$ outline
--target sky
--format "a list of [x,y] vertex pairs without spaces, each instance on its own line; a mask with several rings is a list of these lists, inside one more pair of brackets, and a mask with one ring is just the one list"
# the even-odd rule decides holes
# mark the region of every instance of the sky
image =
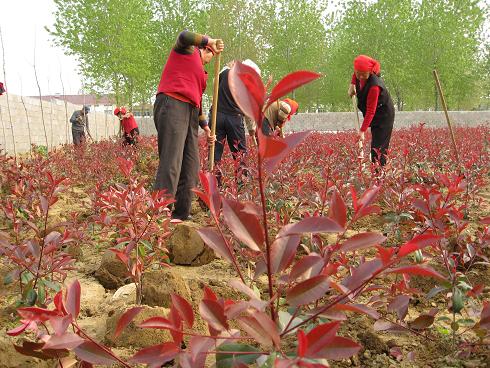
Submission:
[[77,62],[75,57],[65,55],[62,49],[54,45],[52,38],[44,28],[46,26],[51,27],[54,22],[54,15],[55,5],[53,0],[0,0],[0,27],[3,39],[4,51],[3,56],[0,47],[0,81],[4,81],[3,60],[4,55],[5,61],[7,89],[10,93],[20,95],[38,95],[38,90],[34,73],[34,49],[36,56],[36,67],[42,95],[49,95],[58,93],[62,94],[62,79],[66,94],[78,94],[81,87],[81,81],[77,71]]

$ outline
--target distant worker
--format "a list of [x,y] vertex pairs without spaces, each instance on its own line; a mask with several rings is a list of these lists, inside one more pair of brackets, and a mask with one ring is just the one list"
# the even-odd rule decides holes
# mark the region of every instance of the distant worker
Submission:
[[[214,159],[216,166],[216,176],[220,185],[222,173],[219,167],[224,149],[226,139],[234,160],[240,159],[240,168],[241,174],[246,174],[245,167],[246,163],[245,158],[247,151],[247,146],[244,122],[244,114],[236,103],[230,89],[228,81],[229,73],[235,62],[233,60],[219,73],[219,88],[217,108],[216,127],[216,138]],[[261,73],[259,68],[252,60],[248,59],[242,63],[251,67],[260,75]],[[236,177],[241,176],[239,172],[235,172]],[[213,119],[210,112],[210,120]]]
[[364,55],[360,55],[354,59],[354,71],[348,93],[351,97],[356,95],[358,107],[362,113],[364,118],[359,134],[360,140],[363,142],[365,138],[365,133],[369,126],[372,134],[371,146],[371,159],[373,163],[378,163],[383,167],[386,163],[386,159],[394,123],[395,113],[395,108],[389,93],[383,81],[380,76],[380,63],[376,60]]
[[198,183],[199,161],[198,130],[200,125],[206,133],[208,145],[215,140],[202,112],[202,96],[206,88],[208,75],[203,66],[209,63],[214,55],[223,51],[224,45],[222,40],[183,30],[179,35],[175,44],[169,55],[163,70],[154,106],[154,121],[158,136],[158,143],[159,163],[154,186],[156,190],[164,189],[177,200],[172,213],[172,218],[185,221],[189,219],[192,200],[192,190]]
[[74,111],[70,119],[72,126],[73,145],[80,145],[86,142],[85,129],[88,135],[91,140],[93,139],[90,133],[88,119],[88,113],[91,109],[87,106],[83,106],[81,110]]
[[129,111],[123,106],[115,108],[114,113],[118,118],[120,122],[120,134],[125,138],[124,145],[131,145],[133,146],[137,144],[139,133],[139,129],[136,121],[134,117],[132,112]]
[[3,95],[6,91],[6,90],[3,83],[1,81],[0,84],[0,95]]
[[[283,129],[286,122],[290,120],[292,116],[296,113],[299,107],[298,103],[294,100],[287,98],[283,100],[276,100],[265,110],[264,115],[264,119],[262,123],[262,130],[263,134],[268,135],[283,136]],[[256,127],[255,123],[251,123],[248,127],[249,131],[255,132]]]

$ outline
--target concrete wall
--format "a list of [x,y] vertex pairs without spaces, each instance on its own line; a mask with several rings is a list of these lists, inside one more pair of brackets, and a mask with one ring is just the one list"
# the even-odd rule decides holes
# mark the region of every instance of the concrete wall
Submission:
[[[13,146],[13,140],[18,154],[29,151],[30,147],[29,138],[29,130],[32,144],[46,146],[46,135],[49,149],[65,143],[72,143],[71,125],[69,119],[74,110],[78,110],[82,107],[68,103],[66,109],[63,101],[54,99],[50,102],[42,101],[42,114],[41,110],[41,103],[38,98],[21,97],[16,95],[8,94],[8,101],[10,108],[10,117],[7,102],[7,95],[0,96],[0,149],[10,154],[14,153]],[[89,112],[89,126],[93,139],[99,140],[113,136],[118,133],[119,123],[115,116],[99,112]],[[42,115],[44,115],[44,124],[46,131],[45,136]]]
[[[294,116],[289,123],[286,124],[286,132],[291,132],[307,130],[324,131],[337,131],[354,129],[356,126],[356,120],[354,112],[331,112],[327,113],[301,113]],[[408,112],[397,112],[395,116],[395,128],[409,127],[411,125],[416,125],[423,121],[427,127],[447,127],[447,123],[443,112],[425,111],[410,111]],[[457,125],[474,126],[482,124],[490,124],[490,111],[451,111],[449,114],[452,123]],[[141,135],[152,135],[156,134],[156,130],[154,126],[153,118],[138,118],[138,122],[140,129]],[[362,125],[362,115],[359,113],[360,121]]]

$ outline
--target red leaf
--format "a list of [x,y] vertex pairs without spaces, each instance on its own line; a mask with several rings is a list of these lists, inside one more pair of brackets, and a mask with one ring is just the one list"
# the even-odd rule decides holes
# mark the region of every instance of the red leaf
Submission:
[[65,333],[68,327],[71,323],[73,320],[71,314],[67,314],[69,315],[63,316],[65,317],[57,316],[50,317],[49,321],[56,335],[61,335]]
[[[199,176],[202,187],[203,186],[205,193],[204,198],[202,198],[210,210],[213,215],[218,216],[221,208],[221,196],[218,189],[216,177],[212,174],[208,172],[204,173],[205,172],[200,171]],[[198,193],[198,191],[195,192]]]
[[226,224],[236,237],[251,249],[255,251],[260,251],[265,239],[262,227],[256,215],[244,211],[245,205],[237,201],[223,199],[223,213]]
[[120,318],[117,324],[114,336],[116,338],[121,334],[124,329],[140,312],[143,308],[144,307],[133,307],[125,312]]
[[61,335],[51,335],[48,339],[43,347],[43,350],[48,349],[66,349],[70,350],[82,344],[85,340],[76,334],[67,332]]
[[303,257],[293,266],[289,275],[290,281],[297,280],[300,276],[305,279],[318,275],[322,269],[324,265],[324,261],[322,257],[314,253]]
[[66,298],[65,307],[67,312],[72,315],[74,320],[78,317],[80,310],[80,303],[81,287],[79,281],[75,280],[68,288],[66,294]]
[[475,285],[472,289],[467,292],[467,295],[474,298],[478,297],[483,291],[485,286],[484,284],[477,284],[479,285]]
[[298,330],[297,334],[298,346],[298,356],[300,357],[304,357],[308,347],[308,341],[305,334],[303,330]]
[[341,226],[344,228],[346,224],[347,218],[347,210],[344,201],[337,189],[335,190],[332,195],[329,209],[328,216]]
[[344,252],[367,248],[383,243],[387,238],[380,233],[370,232],[363,233],[357,234],[346,240],[341,246],[340,250]]
[[484,302],[484,305],[481,314],[481,318],[479,324],[480,328],[487,329],[485,330],[490,330],[490,302]]
[[315,301],[324,296],[326,292],[330,287],[330,283],[327,276],[323,275],[319,275],[299,283],[295,286],[289,289],[288,289],[286,298],[288,302],[292,307],[296,307],[308,304]]
[[333,310],[354,311],[352,312],[362,313],[367,315],[375,319],[377,319],[380,317],[379,313],[375,310],[365,305],[359,304],[337,304],[332,307]]
[[331,219],[326,217],[309,217],[305,218],[298,222],[289,224],[281,228],[276,238],[287,236],[295,234],[312,233],[320,233],[339,232],[343,232],[344,230],[341,226]]
[[179,330],[179,326],[175,326],[169,319],[163,317],[155,316],[157,317],[152,317],[140,323],[138,327],[143,328],[153,328],[158,329],[175,330]]
[[192,367],[195,368],[204,367],[205,362],[207,355],[206,353],[215,345],[215,340],[211,338],[207,337],[199,336],[191,336],[189,344],[189,348],[192,360]]
[[418,317],[413,321],[409,323],[410,328],[417,330],[425,329],[429,327],[433,324],[435,317],[431,315],[425,314],[426,315],[421,315]]
[[176,294],[172,294],[171,296],[173,305],[177,308],[182,318],[185,322],[189,329],[193,327],[194,319],[194,313],[192,307],[187,300]]
[[403,320],[408,312],[408,307],[410,299],[410,297],[406,295],[399,295],[392,300],[387,307],[388,311],[395,311],[399,320]]
[[382,267],[382,263],[379,259],[376,259],[363,263],[352,271],[352,275],[347,277],[343,280],[342,285],[352,291],[355,290],[365,282],[376,274]]
[[74,347],[74,352],[80,360],[93,364],[112,366],[117,360],[111,355],[99,346],[91,341],[85,341],[85,342],[75,348]]
[[374,323],[373,328],[376,331],[383,331],[402,332],[408,332],[404,328],[398,325],[388,321],[383,320],[379,320]]
[[307,335],[308,347],[304,357],[314,359],[323,357],[322,351],[332,343],[338,330],[340,326],[340,322],[332,322],[319,325],[310,331]]
[[385,272],[387,273],[408,274],[431,277],[443,280],[445,279],[444,276],[443,276],[436,271],[429,267],[419,266],[403,266],[394,269],[388,270]]
[[206,299],[201,301],[199,305],[199,309],[201,316],[210,326],[216,330],[222,331],[227,329],[228,325],[223,306],[218,302],[210,299]]
[[364,192],[360,199],[359,199],[357,203],[359,208],[369,206],[376,198],[380,188],[377,186],[373,186]]
[[259,142],[259,156],[265,159],[277,157],[279,155],[287,149],[287,143],[282,139],[278,137],[264,135],[260,129],[257,133]]
[[397,254],[400,258],[405,256],[415,251],[423,248],[432,244],[441,239],[441,236],[433,234],[423,234],[414,237],[413,239],[406,243],[401,246]]
[[33,322],[28,322],[23,324],[8,331],[7,330],[7,335],[12,336],[17,336],[24,332],[32,323]]
[[480,220],[481,223],[486,225],[490,225],[490,216],[483,218]]
[[286,236],[275,239],[271,247],[271,268],[273,273],[279,272],[285,269],[290,265],[294,258],[301,238],[299,235],[293,235],[289,236]]
[[259,298],[251,288],[246,285],[239,279],[233,279],[228,282],[230,286],[239,291],[250,297],[252,299],[259,299]]
[[171,323],[174,327],[175,328],[170,330],[170,334],[171,334],[175,344],[180,345],[183,339],[183,321],[180,315],[180,314],[176,308],[175,305],[172,304],[170,308],[170,313],[168,314],[168,318]]
[[35,307],[25,307],[23,308],[18,308],[17,313],[25,320],[33,321],[38,322],[43,322],[48,321],[50,317],[58,315],[57,311],[53,310],[53,311],[41,308]]
[[203,296],[203,300],[205,299],[217,301],[218,299],[216,295],[208,286],[204,286],[203,291],[204,295]]
[[233,257],[230,251],[225,242],[219,233],[215,229],[211,228],[202,228],[196,231],[200,236],[204,243],[212,249],[220,256],[226,260],[231,263],[233,262]]
[[135,363],[148,364],[152,368],[158,368],[173,359],[179,354],[180,350],[176,344],[172,342],[168,342],[146,348],[145,348],[137,352],[130,360],[131,363]]
[[311,133],[311,131],[302,131],[304,132],[299,132],[287,135],[284,139],[280,140],[285,143],[287,147],[279,152],[278,154],[269,156],[265,159],[264,167],[269,173],[273,173],[281,161],[292,151],[308,137]]
[[256,339],[260,344],[266,347],[269,347],[273,345],[278,348],[280,344],[280,339],[279,334],[277,330],[276,324],[271,320],[269,316],[262,312],[254,311],[252,315],[248,316],[242,316],[237,319],[238,322],[242,328],[244,330],[250,335]]
[[268,104],[267,102],[266,108],[272,104],[276,100],[286,95],[290,92],[300,87],[317,79],[322,76],[321,74],[309,71],[301,70],[289,74],[284,77],[274,86],[268,99]]
[[317,354],[325,359],[338,360],[346,359],[358,353],[362,346],[349,339],[339,336],[335,336],[329,344],[319,352]]
[[231,69],[228,76],[229,87],[235,101],[243,113],[257,123],[261,122],[262,108],[265,97],[265,91],[263,83],[259,76],[254,69],[237,61]]

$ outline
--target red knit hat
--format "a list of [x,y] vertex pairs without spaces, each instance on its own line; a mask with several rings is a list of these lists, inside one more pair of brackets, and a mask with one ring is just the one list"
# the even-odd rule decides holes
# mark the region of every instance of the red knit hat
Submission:
[[360,72],[371,72],[375,74],[379,74],[381,69],[380,67],[380,63],[376,60],[368,56],[364,55],[358,55],[354,60],[354,69]]

